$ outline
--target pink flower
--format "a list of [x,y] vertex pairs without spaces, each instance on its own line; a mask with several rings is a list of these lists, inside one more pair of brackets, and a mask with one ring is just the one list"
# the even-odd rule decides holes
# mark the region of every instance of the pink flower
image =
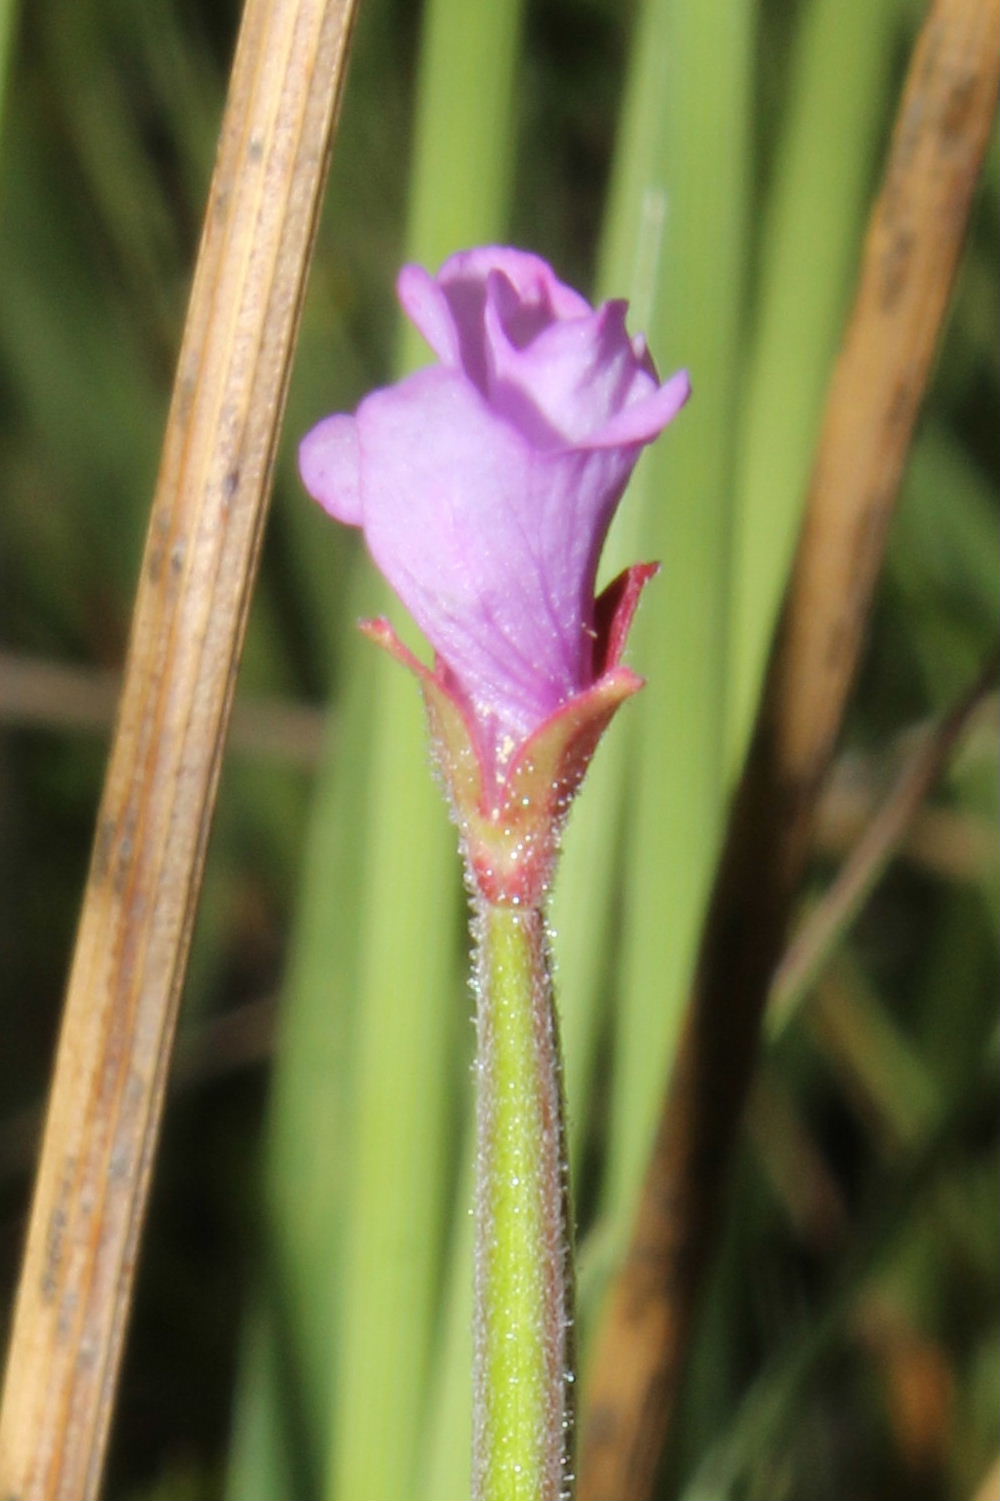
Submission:
[[[405,654],[426,681],[432,679],[460,713],[476,752],[484,805],[499,807],[519,754],[544,726],[617,670],[630,693],[640,681],[617,663],[647,568],[618,583],[614,600],[625,613],[599,607],[593,592],[599,556],[611,520],[642,447],[658,436],[687,400],[690,382],[683,371],[661,386],[642,336],[628,337],[625,301],[612,301],[595,310],[536,256],[500,246],[455,254],[434,278],[418,266],[405,266],[397,282],[400,301],[440,362],[366,398],[354,416],[334,415],[317,424],[300,445],[300,468],[307,490],[338,520],[362,527],[376,563],[435,648],[438,660],[433,675]],[[381,622],[375,629],[398,655],[404,652]]]

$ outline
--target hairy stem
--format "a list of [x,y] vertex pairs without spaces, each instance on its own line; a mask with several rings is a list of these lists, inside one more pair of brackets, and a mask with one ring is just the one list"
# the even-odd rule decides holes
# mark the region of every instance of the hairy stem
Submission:
[[477,923],[478,1036],[474,1480],[474,1501],[569,1501],[573,1488],[572,1254],[560,1055],[544,917],[541,910],[482,904]]

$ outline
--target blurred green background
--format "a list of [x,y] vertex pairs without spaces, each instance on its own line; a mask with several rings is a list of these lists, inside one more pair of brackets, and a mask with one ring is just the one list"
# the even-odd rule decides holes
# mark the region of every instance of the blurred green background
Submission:
[[[641,556],[664,559],[630,654],[650,684],[609,736],[574,815],[554,911],[579,1226],[582,1357],[609,1273],[624,1242],[672,1049],[706,891],[790,556],[823,395],[919,7],[907,0],[501,1],[363,0],[210,855],[106,1490],[112,1501],[461,1501],[467,1492],[469,1010],[464,903],[453,839],[429,772],[417,693],[352,627],[387,604],[356,540],[306,501],[294,475],[294,443],[307,426],[424,356],[399,327],[391,288],[400,263],[499,238],[533,249],[592,295],[628,295],[663,372],[689,365],[696,400],[638,474],[609,546],[608,573]],[[995,693],[865,909],[768,1041],[685,1398],[683,1434],[661,1478],[670,1501],[969,1501],[997,1453],[996,889]],[[230,2],[0,0],[0,1256],[7,1308],[16,1273],[34,1150],[176,353],[238,16]],[[992,646],[1000,581],[996,544],[998,154],[994,140],[945,344],[906,480],[869,650],[821,824],[807,908],[819,899],[890,787],[920,728],[966,690]]]

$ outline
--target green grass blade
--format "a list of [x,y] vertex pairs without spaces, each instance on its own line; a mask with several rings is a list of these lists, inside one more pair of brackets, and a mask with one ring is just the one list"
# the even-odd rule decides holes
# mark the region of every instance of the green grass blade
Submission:
[[[606,1023],[617,912],[616,893],[620,883],[621,830],[638,718],[643,712],[642,700],[621,715],[603,741],[569,823],[553,896],[554,946],[558,962],[558,1000],[562,1030],[570,1157],[574,1175],[580,1167],[588,1120],[587,1109],[601,1028]],[[636,32],[600,246],[596,299],[627,296],[630,304],[629,327],[634,332],[649,330],[660,290],[667,195],[663,166],[666,97],[660,80],[660,19],[653,5],[647,5]],[[649,502],[648,459],[642,459],[615,520],[604,551],[600,575],[607,582],[644,554],[643,517]],[[651,671],[654,664],[635,657],[639,671]]]
[[753,6],[716,2],[688,8],[660,2],[644,13],[638,65],[645,100],[630,115],[646,132],[658,98],[654,177],[642,191],[661,197],[663,217],[663,258],[647,332],[662,370],[688,365],[694,385],[693,402],[647,460],[641,477],[642,555],[663,558],[664,568],[637,623],[633,656],[650,680],[638,711],[637,742],[629,770],[632,795],[615,1030],[615,1061],[604,1207],[622,1229],[643,1166],[680,1010],[721,822],[723,787],[722,739],[727,673],[733,435],[740,394],[738,376],[748,244],[749,100],[753,38]]
[[4,117],[4,109],[8,75],[13,51],[13,41],[19,8],[16,0],[0,0],[0,129],[2,129]]
[[356,1052],[354,1058],[355,1106],[347,1138],[350,1144],[345,1259],[338,1293],[341,1310],[340,1336],[335,1353],[337,1372],[329,1496],[404,1497],[410,1493],[434,1314],[447,1156],[447,1082],[461,983],[456,974],[457,876],[454,840],[428,766],[422,707],[414,683],[392,662],[371,664],[375,699],[370,788],[362,885]]
[[742,755],[797,532],[817,436],[823,394],[847,302],[886,102],[886,91],[900,18],[895,5],[864,0],[812,0],[802,9],[790,72],[790,84],[762,223],[755,324],[742,394],[731,620],[732,679],[728,733],[732,770]]
[[471,1213],[474,1194],[475,1143],[470,1129],[458,1182],[447,1263],[447,1296],[441,1320],[434,1367],[434,1385],[428,1409],[428,1424],[414,1501],[464,1501],[471,1493],[471,1457],[473,1338],[472,1329],[474,1253],[474,1221]]
[[[265,1501],[283,1491],[287,1455],[295,1455],[295,1478],[313,1494],[321,1494],[333,1384],[332,1356],[338,1319],[335,1291],[343,1261],[342,1202],[350,1150],[352,1051],[357,1002],[357,863],[366,828],[365,775],[372,717],[367,668],[359,652],[352,657],[314,803],[297,920],[284,994],[271,1108],[261,1262],[250,1316],[227,1493],[235,1501]],[[351,780],[336,774],[344,764],[355,768]]]
[[[376,707],[362,938],[353,1187],[348,1194],[348,1249],[341,1298],[344,1315],[329,1497],[405,1498],[413,1494],[441,1269],[446,1191],[454,1161],[448,1105],[465,981],[456,963],[461,912],[455,843],[439,792],[430,779],[423,711],[414,684],[394,661],[371,666]],[[426,15],[419,90],[407,254],[433,268],[452,250],[495,237],[502,231],[512,136],[513,69],[521,14],[520,2],[471,9],[452,0],[436,0]],[[401,369],[426,360],[427,353],[408,330],[403,335]]]
[[[515,74],[524,0],[502,0],[490,5],[471,6],[458,0],[430,0],[424,25],[416,118],[407,254],[434,270],[452,252],[502,236],[507,224],[515,123]],[[422,339],[408,323],[402,336],[402,363],[405,368],[426,363],[429,357]]]

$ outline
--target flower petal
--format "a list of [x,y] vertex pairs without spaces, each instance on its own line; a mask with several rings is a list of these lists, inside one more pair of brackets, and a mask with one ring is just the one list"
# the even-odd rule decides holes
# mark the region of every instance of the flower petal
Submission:
[[441,268],[437,279],[454,307],[460,304],[474,308],[477,317],[481,314],[487,281],[492,273],[498,272],[508,281],[525,309],[526,323],[522,335],[525,341],[549,322],[587,316],[593,311],[583,296],[559,280],[545,260],[535,254],[510,247],[488,246],[457,253],[448,259]]
[[408,264],[402,268],[397,279],[397,294],[404,311],[442,363],[448,366],[457,366],[460,362],[460,348],[458,334],[448,301],[437,280],[418,264]]
[[691,395],[691,382],[687,371],[681,370],[653,392],[611,417],[602,429],[587,440],[594,446],[613,448],[625,445],[650,443],[676,417]]
[[487,348],[484,316],[489,278],[497,275],[511,288],[516,310],[509,334],[517,343],[527,343],[552,323],[562,319],[584,317],[592,311],[584,298],[558,280],[547,263],[538,256],[512,248],[492,246],[460,252],[445,262],[436,280],[448,304],[461,351],[461,364],[467,376],[485,396],[487,392],[490,366]]
[[598,557],[612,516],[643,445],[653,440],[685,403],[691,387],[684,372],[661,386],[644,338],[627,334],[625,302],[608,302],[595,311],[538,257],[516,249],[491,246],[454,255],[435,278],[418,266],[403,267],[398,280],[400,302],[441,362],[365,399],[355,418],[333,417],[318,425],[301,444],[300,466],[307,488],[337,519],[363,527],[373,558],[436,649],[435,683],[466,715],[484,773],[498,788],[514,770],[514,759],[540,726],[594,688],[597,679],[615,670],[647,567],[633,569],[619,589],[593,599]]
[[429,368],[367,399],[359,410],[366,537],[376,562],[477,708],[496,722],[498,736],[522,734],[590,680],[592,649],[593,583],[599,549],[635,456],[610,450],[538,452],[517,430],[494,415],[457,372]]
[[598,312],[551,324],[522,348],[510,334],[517,315],[514,291],[504,277],[495,274],[489,279],[485,315],[488,353],[491,367],[490,402],[539,442],[588,443],[622,409],[641,402],[656,391],[657,380],[637,357],[625,327],[626,303],[606,302]]
[[359,526],[363,524],[359,444],[355,418],[344,415],[334,415],[323,420],[306,435],[299,447],[299,469],[305,488],[332,516],[344,523]]

